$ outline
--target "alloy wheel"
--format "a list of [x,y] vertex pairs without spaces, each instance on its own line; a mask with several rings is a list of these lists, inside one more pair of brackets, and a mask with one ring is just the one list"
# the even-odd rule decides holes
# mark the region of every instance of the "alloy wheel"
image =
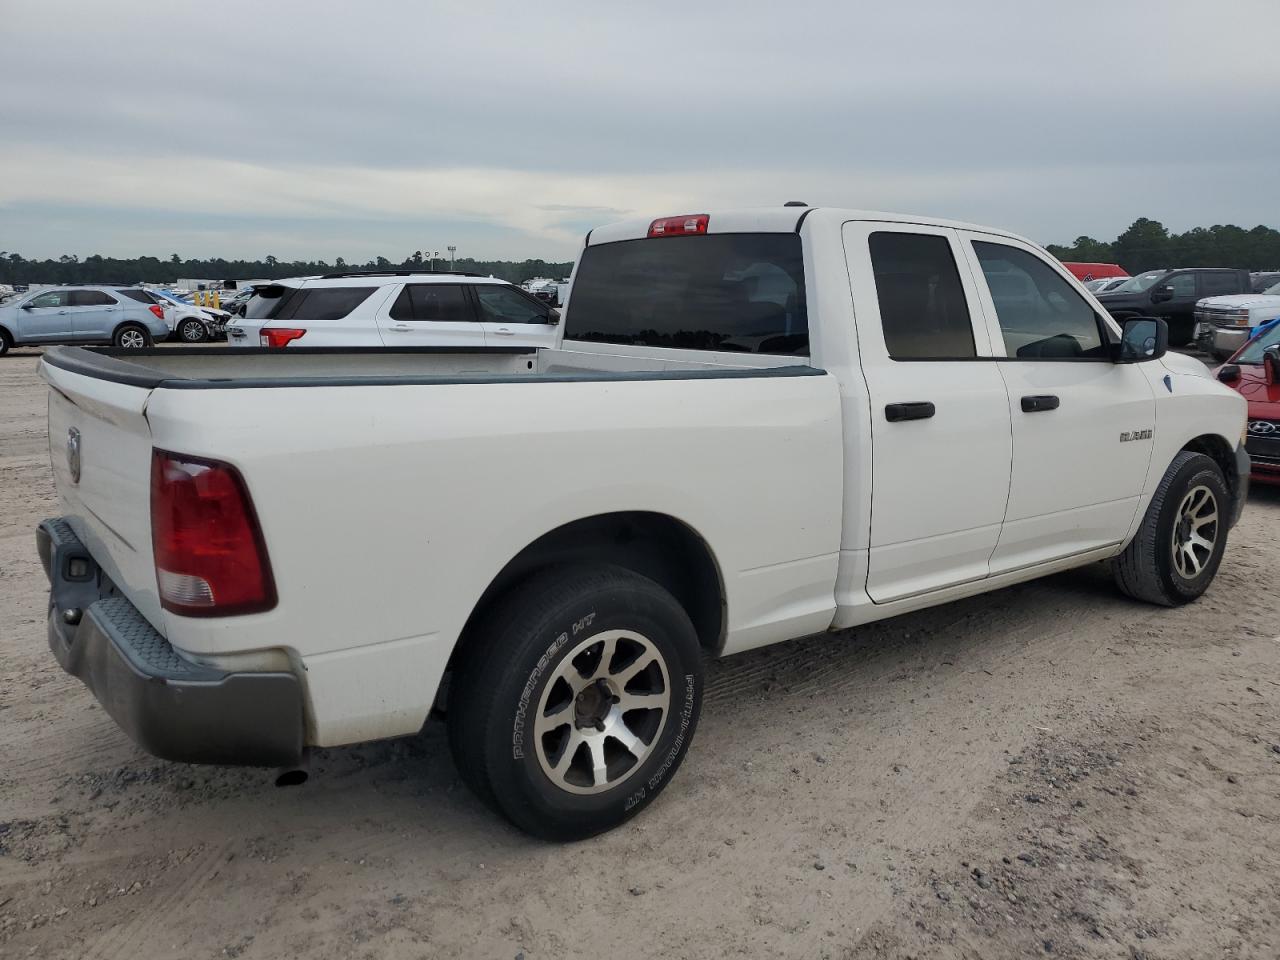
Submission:
[[1206,567],[1214,553],[1219,529],[1219,513],[1217,500],[1214,494],[1207,486],[1199,485],[1190,490],[1183,498],[1177,511],[1172,538],[1173,561],[1176,572],[1183,578],[1189,580],[1196,578]]
[[655,644],[638,632],[612,629],[585,639],[559,662],[543,690],[534,722],[537,758],[544,773],[558,787],[574,794],[593,794],[614,788],[637,771],[648,757],[668,720],[671,693],[666,663]]

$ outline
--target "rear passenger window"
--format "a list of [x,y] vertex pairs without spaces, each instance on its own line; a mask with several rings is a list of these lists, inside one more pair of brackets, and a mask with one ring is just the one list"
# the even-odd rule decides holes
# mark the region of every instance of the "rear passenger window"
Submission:
[[1201,297],[1208,297],[1234,294],[1244,292],[1240,281],[1237,275],[1228,273],[1203,273],[1201,277]]
[[1007,356],[1022,359],[1056,359],[1061,360],[1107,358],[1108,354],[1102,343],[1100,320],[1089,305],[1067,280],[1039,258],[1023,250],[1002,244],[974,241],[973,247],[981,264],[1003,335]]
[[342,319],[370,296],[376,287],[324,287],[299,291],[276,316],[275,320],[330,321]]
[[452,322],[471,322],[475,319],[461,286],[453,284],[412,284],[404,287],[391,309],[391,318],[400,321]]
[[75,290],[70,293],[70,306],[104,306],[117,304],[117,300],[104,292],[91,290]]
[[969,311],[949,241],[944,236],[889,232],[878,232],[870,234],[869,245],[886,347],[893,360],[964,359],[976,357],[976,351]]

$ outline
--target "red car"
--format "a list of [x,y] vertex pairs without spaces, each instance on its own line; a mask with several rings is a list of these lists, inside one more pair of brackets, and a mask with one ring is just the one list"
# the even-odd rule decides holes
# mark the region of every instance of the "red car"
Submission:
[[1252,461],[1251,477],[1254,482],[1280,485],[1280,322],[1265,329],[1248,342],[1217,371],[1218,379],[1239,392],[1248,402],[1248,421],[1245,445]]
[[1129,277],[1128,272],[1122,267],[1116,264],[1079,262],[1063,262],[1063,266],[1067,268],[1074,276],[1082,282],[1098,279],[1117,277]]

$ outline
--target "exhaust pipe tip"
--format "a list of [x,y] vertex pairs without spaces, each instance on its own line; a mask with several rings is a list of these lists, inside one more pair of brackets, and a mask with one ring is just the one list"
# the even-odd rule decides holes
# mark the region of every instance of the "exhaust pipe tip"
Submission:
[[309,773],[306,769],[298,768],[291,768],[278,771],[274,784],[278,787],[283,787],[298,786],[304,784],[309,778]]
[[299,786],[307,782],[309,778],[309,751],[305,751],[295,766],[279,768],[275,780],[275,787],[284,787]]

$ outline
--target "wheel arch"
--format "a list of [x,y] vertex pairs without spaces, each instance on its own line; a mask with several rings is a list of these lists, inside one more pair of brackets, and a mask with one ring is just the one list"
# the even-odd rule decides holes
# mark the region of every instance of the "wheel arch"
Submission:
[[1226,439],[1217,434],[1202,434],[1183,445],[1178,452],[1189,452],[1198,453],[1208,456],[1219,465],[1227,482],[1229,490],[1236,491],[1240,477],[1237,474],[1236,460],[1233,448]]
[[517,553],[492,580],[474,606],[450,658],[450,667],[470,645],[473,625],[495,600],[535,573],[548,567],[572,564],[608,564],[622,567],[652,579],[673,595],[689,616],[704,650],[714,654],[723,648],[726,619],[724,582],[718,562],[706,541],[687,524],[667,514],[637,511],[601,514],[569,522],[540,536]]
[[12,345],[16,343],[16,336],[6,323],[0,322],[0,333],[7,337],[8,342]]

